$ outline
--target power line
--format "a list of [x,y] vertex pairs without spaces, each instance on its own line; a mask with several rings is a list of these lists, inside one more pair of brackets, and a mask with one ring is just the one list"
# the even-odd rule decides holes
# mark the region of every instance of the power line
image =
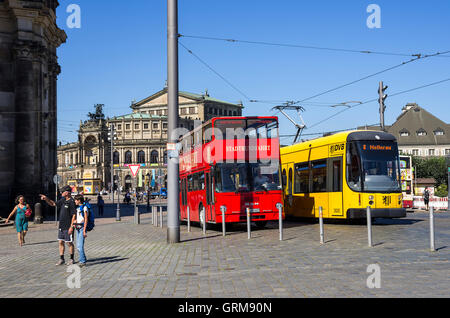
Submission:
[[[370,103],[377,101],[378,101],[378,97],[374,99],[363,102],[360,104],[351,106],[336,113],[331,116],[330,116],[325,119],[320,121],[309,127],[308,128],[310,129],[317,126],[326,121],[337,116],[342,113],[351,109],[355,107]],[[413,91],[432,86],[445,82],[450,81],[450,77],[446,79],[428,84],[414,88],[399,92],[398,93],[390,94],[390,97],[392,97],[407,93]]]
[[261,41],[255,41],[232,39],[221,38],[215,37],[211,37],[191,35],[184,35],[180,34],[179,37],[192,38],[206,40],[222,41],[234,43],[241,43],[262,45],[271,46],[288,47],[295,48],[312,49],[319,50],[334,51],[352,53],[372,54],[381,55],[401,56],[405,56],[409,57],[421,55],[422,54],[411,54],[388,52],[379,51],[363,50],[359,50],[339,48],[324,47],[295,44],[277,43]]
[[340,89],[351,85],[364,80],[375,76],[389,71],[400,67],[413,62],[427,58],[432,57],[439,56],[437,55],[448,53],[450,52],[450,50],[448,51],[442,52],[438,52],[434,54],[428,55],[423,55],[425,56],[420,55],[410,60],[383,70],[366,76],[357,80],[344,84],[332,89],[327,90],[323,92],[299,101],[299,103],[301,103],[309,100],[326,94]]
[[251,99],[244,93],[229,81],[223,76],[215,70],[198,56],[189,49],[183,44],[180,41],[179,43],[186,51],[192,55],[204,65],[218,76],[223,80],[231,87],[243,96],[248,100],[250,101]]

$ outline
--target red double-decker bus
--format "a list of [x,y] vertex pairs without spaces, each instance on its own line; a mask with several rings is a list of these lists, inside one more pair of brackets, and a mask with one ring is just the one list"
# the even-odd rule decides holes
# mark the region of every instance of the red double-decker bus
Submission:
[[[269,221],[279,219],[277,203],[282,203],[282,189],[280,177],[280,154],[277,117],[217,117],[196,128],[181,138],[181,149],[179,166],[180,176],[180,219],[186,221],[188,216],[187,210],[189,206],[189,221],[199,222],[203,226],[203,222],[215,224],[224,222],[228,223],[247,222],[246,210],[250,209],[251,221],[262,227]],[[222,220],[221,207],[226,207],[225,220]]]

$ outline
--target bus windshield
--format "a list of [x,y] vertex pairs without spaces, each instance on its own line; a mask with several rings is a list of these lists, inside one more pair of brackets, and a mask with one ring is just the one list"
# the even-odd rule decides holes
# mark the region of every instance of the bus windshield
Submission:
[[352,190],[360,192],[401,192],[398,148],[396,142],[386,141],[359,141],[349,143],[347,155],[347,183]]
[[273,162],[268,164],[260,163],[228,163],[218,164],[216,167],[216,192],[222,193],[233,192],[266,191],[277,190],[281,190],[281,186],[279,176],[279,166],[278,162],[274,163]]

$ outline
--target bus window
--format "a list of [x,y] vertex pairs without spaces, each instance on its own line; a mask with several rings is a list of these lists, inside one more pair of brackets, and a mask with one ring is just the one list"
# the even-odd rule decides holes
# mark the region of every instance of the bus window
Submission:
[[308,193],[309,191],[309,173],[310,175],[309,167],[308,163],[300,163],[295,166],[294,187],[294,191],[296,194],[301,193]]
[[322,160],[320,161],[313,162],[311,163],[312,173],[312,191],[313,193],[320,192],[327,192],[327,185],[326,181],[327,177],[327,165],[326,160]]
[[188,192],[192,192],[194,188],[193,187],[193,175],[189,175],[187,178],[188,186]]

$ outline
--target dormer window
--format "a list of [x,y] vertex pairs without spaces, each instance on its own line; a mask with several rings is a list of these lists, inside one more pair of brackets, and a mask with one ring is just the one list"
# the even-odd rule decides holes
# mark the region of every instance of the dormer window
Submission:
[[427,132],[423,129],[422,128],[418,130],[417,133],[418,136],[426,136],[427,134]]
[[437,128],[434,132],[434,135],[439,136],[443,136],[445,134],[443,130],[441,128]]
[[402,129],[399,133],[400,136],[402,137],[406,137],[410,136],[410,134],[408,130],[404,129]]

